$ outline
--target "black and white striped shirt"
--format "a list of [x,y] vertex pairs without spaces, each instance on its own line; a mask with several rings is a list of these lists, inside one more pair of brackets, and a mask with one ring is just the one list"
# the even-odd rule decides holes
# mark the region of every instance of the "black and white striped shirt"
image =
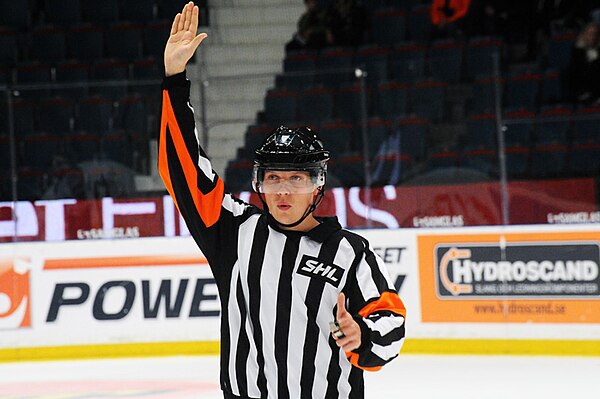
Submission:
[[[395,291],[382,262],[364,238],[341,228],[336,218],[317,218],[321,223],[309,232],[286,231],[279,228],[271,216],[256,207],[243,202],[225,192],[223,181],[215,174],[206,155],[199,145],[195,128],[193,111],[189,102],[189,82],[183,73],[165,79],[163,85],[163,102],[159,149],[159,171],[168,190],[185,220],[192,235],[208,261],[217,283],[221,305],[221,386],[227,397],[258,398],[364,398],[363,370],[374,371],[397,356],[404,340],[405,308]],[[356,351],[346,353],[336,345],[329,331],[329,323],[335,319],[337,297],[343,291],[347,299],[347,308],[361,328],[362,344]]]

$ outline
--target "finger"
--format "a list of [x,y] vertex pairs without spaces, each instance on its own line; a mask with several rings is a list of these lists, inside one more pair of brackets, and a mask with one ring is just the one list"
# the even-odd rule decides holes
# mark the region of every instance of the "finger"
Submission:
[[178,32],[178,28],[181,17],[181,15],[179,12],[175,17],[173,22],[171,31],[170,35],[173,35],[177,33]]
[[193,43],[194,49],[196,49],[200,44],[208,35],[205,33],[201,33],[194,38]]
[[185,15],[184,26],[184,30],[188,31],[190,26],[191,20],[191,3],[188,3],[185,7]]
[[196,33],[198,28],[199,14],[199,9],[197,6],[193,6],[191,17],[191,21],[189,29],[195,36]]
[[337,300],[337,320],[339,321],[347,312],[345,306],[345,297],[344,293],[340,293]]
[[185,8],[188,6],[184,6],[182,10],[181,11],[179,19],[177,26],[177,32],[181,32],[185,23]]

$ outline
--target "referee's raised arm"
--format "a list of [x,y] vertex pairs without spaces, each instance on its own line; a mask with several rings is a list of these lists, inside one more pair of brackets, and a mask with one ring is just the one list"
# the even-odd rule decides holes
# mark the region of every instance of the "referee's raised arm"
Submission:
[[165,47],[164,58],[165,73],[166,77],[172,76],[185,71],[186,66],[189,61],[202,41],[207,37],[206,33],[197,34],[199,16],[199,9],[192,1],[184,6],[182,12],[177,14],[173,22],[169,38]]

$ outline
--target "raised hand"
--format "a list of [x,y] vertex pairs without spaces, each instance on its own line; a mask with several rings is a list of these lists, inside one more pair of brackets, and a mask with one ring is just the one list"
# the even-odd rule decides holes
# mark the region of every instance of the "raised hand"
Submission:
[[349,352],[360,347],[361,343],[361,331],[359,326],[350,313],[346,310],[345,303],[345,295],[341,292],[338,297],[336,318],[343,336],[339,338],[334,334],[332,335],[338,346],[342,348],[345,352]]
[[182,13],[178,13],[174,19],[170,35],[165,48],[164,56],[165,72],[166,76],[170,76],[184,71],[188,62],[202,41],[207,37],[207,33],[201,33],[197,35],[199,8],[190,2],[183,7]]

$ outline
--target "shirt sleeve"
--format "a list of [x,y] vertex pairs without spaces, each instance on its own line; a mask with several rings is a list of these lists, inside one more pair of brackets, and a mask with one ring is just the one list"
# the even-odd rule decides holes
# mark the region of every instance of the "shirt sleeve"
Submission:
[[369,246],[365,239],[365,248],[356,267],[355,279],[348,287],[350,299],[349,310],[361,329],[361,347],[345,354],[354,366],[367,371],[377,371],[384,365],[397,357],[404,342],[406,309],[402,301],[396,292],[382,260]]
[[224,183],[213,169],[209,159],[200,145],[194,118],[194,113],[190,101],[190,82],[183,71],[182,73],[165,78],[163,82],[160,134],[158,142],[158,169],[166,188],[184,219],[190,232],[211,265],[224,262],[210,262],[226,254],[236,253],[235,233],[241,222],[251,214],[256,212],[256,208],[237,199],[225,192]]

